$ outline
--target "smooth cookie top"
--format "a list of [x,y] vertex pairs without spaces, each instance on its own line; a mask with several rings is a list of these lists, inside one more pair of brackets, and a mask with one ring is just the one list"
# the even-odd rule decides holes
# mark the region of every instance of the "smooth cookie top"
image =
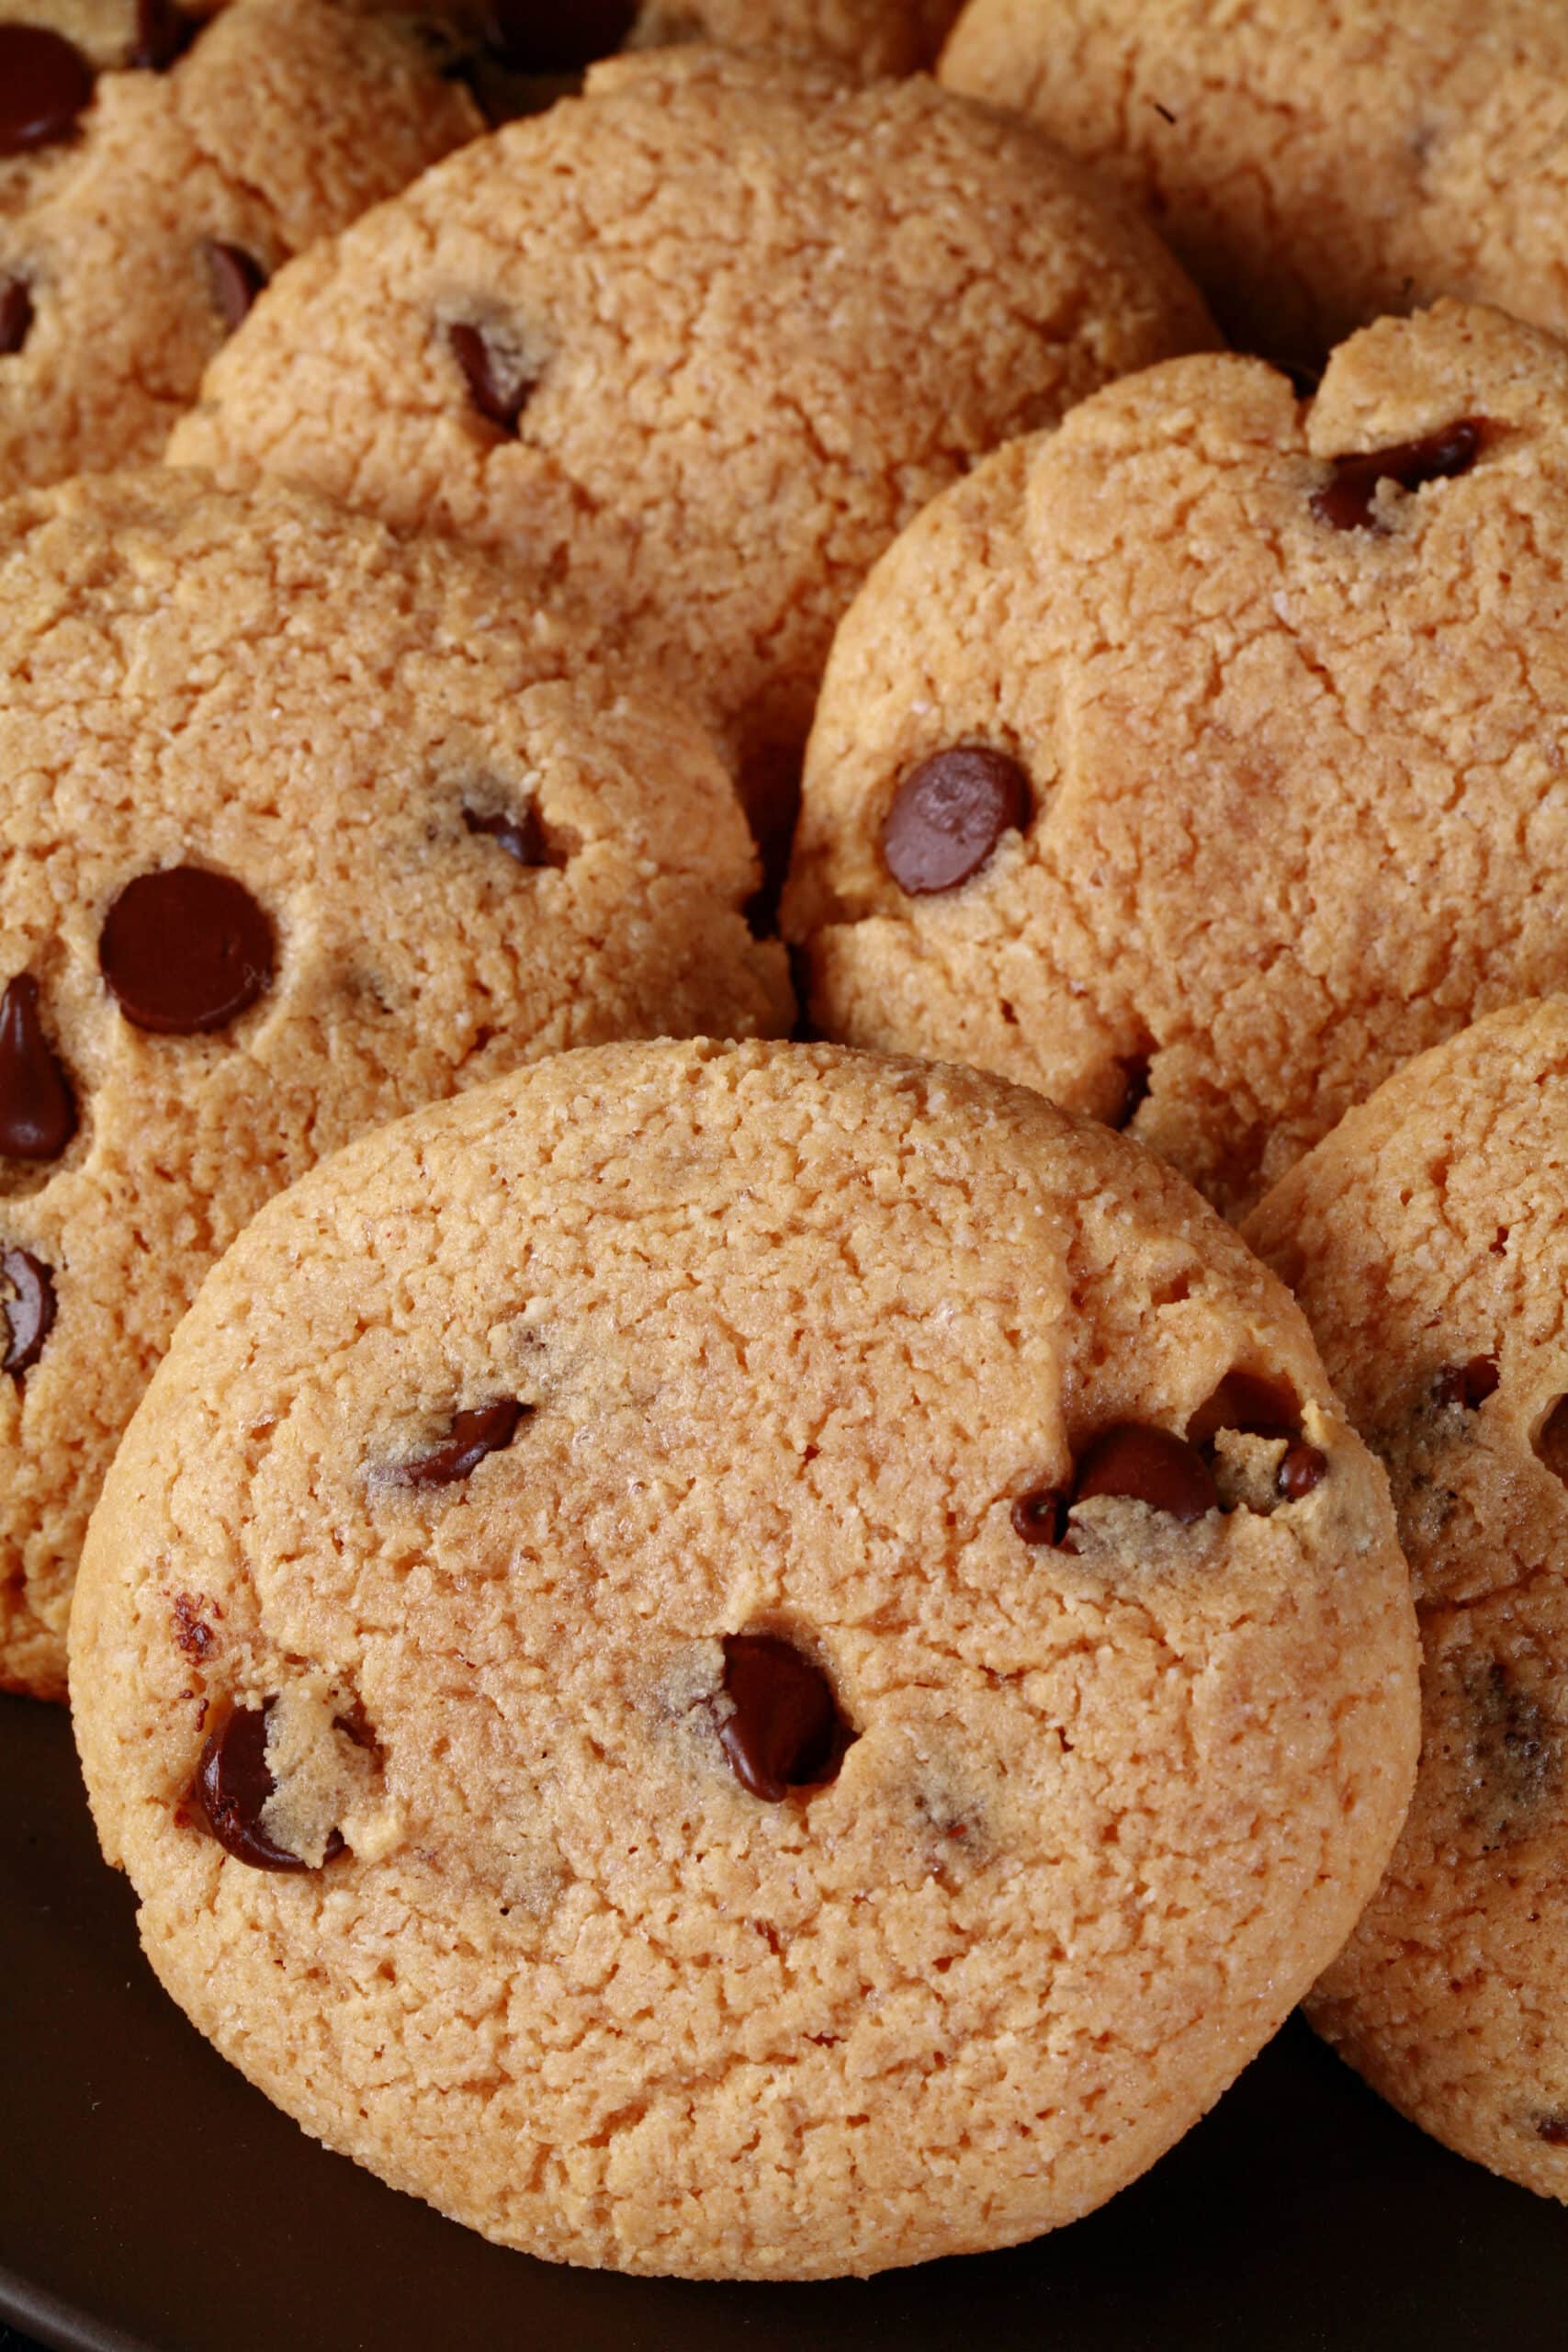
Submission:
[[1568,2037],[1560,1997],[1568,1952],[1568,1343],[1562,1306],[1568,1284],[1568,999],[1558,997],[1496,1012],[1388,1080],[1269,1195],[1248,1221],[1246,1234],[1298,1293],[1345,1407],[1387,1468],[1416,1597],[1425,1652],[1423,1760],[1415,1802],[1382,1888],[1314,1998],[1314,2021],[1382,2094],[1451,2146],[1540,2192],[1568,2199]]
[[380,527],[278,488],[246,504],[189,474],[87,478],[0,507],[0,771],[7,779],[0,922],[0,1682],[58,1690],[72,1575],[85,1521],[119,1432],[200,1275],[265,1197],[362,1127],[558,1048],[625,1035],[778,1033],[792,1018],[783,949],[752,941],[739,909],[756,876],[742,817],[713,746],[682,715],[584,665],[581,647],[481,559],[450,548],[400,544]]
[[1048,424],[1105,378],[1212,337],[1197,297],[1130,210],[1109,207],[1034,131],[914,81],[858,88],[815,66],[693,48],[615,62],[590,74],[586,96],[477,142],[282,276],[222,353],[169,454],[235,475],[260,465],[408,525],[436,525],[495,545],[568,586],[610,644],[632,647],[705,703],[739,750],[752,808],[788,801],[832,627],[871,562],[923,503],[1005,434]]
[[807,2278],[1016,2242],[1089,2209],[1153,2161],[1209,2104],[1339,1946],[1390,1850],[1415,1769],[1414,1623],[1382,1477],[1337,1413],[1297,1310],[1230,1231],[1146,1154],[991,1078],[810,1046],[694,1044],[570,1054],[366,1138],[266,1208],[201,1292],[126,1437],[92,1528],[72,1626],[72,1700],[99,1831],[139,1890],[143,1943],[164,1983],[224,2052],[316,2134],[494,2237],[552,2257],[650,2272]]
[[812,737],[784,928],[807,949],[813,1016],[825,1035],[989,1067],[1133,1131],[1226,1207],[1245,1206],[1400,1062],[1503,1001],[1568,980],[1568,930],[1551,877],[1568,862],[1568,810],[1559,744],[1568,712],[1568,352],[1495,312],[1444,304],[1415,320],[1382,322],[1340,347],[1312,404],[1260,361],[1204,356],[1151,369],[1082,403],[1055,434],[1005,447],[926,512],[875,570],[838,635]]

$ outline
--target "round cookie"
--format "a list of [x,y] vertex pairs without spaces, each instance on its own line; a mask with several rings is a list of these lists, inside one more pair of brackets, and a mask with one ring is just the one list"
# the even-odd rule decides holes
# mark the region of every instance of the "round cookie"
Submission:
[[1131,214],[1111,208],[1033,132],[915,81],[858,88],[820,67],[681,48],[595,68],[584,96],[474,144],[282,276],[207,375],[201,406],[172,438],[169,456],[241,476],[259,465],[407,525],[437,526],[493,545],[564,584],[613,647],[632,649],[705,703],[735,746],[752,809],[791,808],[798,756],[834,623],[874,558],[926,500],[1005,433],[1047,424],[1107,377],[1210,338],[1205,314],[1183,277]]
[[1414,1772],[1417,1709],[1413,1619],[1382,1476],[1341,1418],[1289,1297],[1177,1178],[1117,1137],[985,1076],[796,1046],[612,1047],[562,1057],[367,1137],[266,1208],[203,1288],[129,1431],[91,1528],[71,1634],[74,1720],[100,1836],[138,1889],[142,1942],[163,1983],[222,2051],[317,2136],[493,2237],[550,2257],[645,2272],[807,2279],[1014,2243],[1089,2210],[1142,2170],[1206,2109],[1340,1945],[1392,1846]]
[[1500,1003],[1568,980],[1568,813],[1558,741],[1568,714],[1568,351],[1492,311],[1444,306],[1362,332],[1336,353],[1314,405],[1260,361],[1222,356],[1171,363],[1096,394],[1051,436],[1009,446],[927,510],[874,571],[838,635],[813,734],[784,925],[806,947],[813,1020],[829,1036],[989,1067],[1133,1131],[1226,1208],[1245,1207],[1400,1062]]
[[1562,1311],[1568,1270],[1568,999],[1558,997],[1496,1012],[1389,1079],[1271,1193],[1248,1221],[1247,1235],[1292,1284],[1314,1324],[1337,1392],[1387,1467],[1416,1591],[1425,1652],[1423,1757],[1416,1798],[1383,1885],[1310,2005],[1315,2025],[1382,2094],[1447,2144],[1537,2191],[1568,2200],[1568,2030],[1561,1994],[1568,1951],[1568,1352]]
[[[108,27],[42,7],[0,16],[0,492],[159,456],[172,424],[195,398],[205,368],[267,278],[293,254],[348,221],[483,127],[468,93],[445,81],[408,35],[322,0],[237,0],[205,31],[173,12],[142,9],[135,65],[94,75]],[[91,43],[91,55],[65,38],[70,26]]]
[[510,580],[463,549],[398,542],[380,527],[276,488],[247,505],[189,474],[85,478],[0,507],[0,763],[7,796],[0,872],[0,1685],[58,1693],[72,1581],[83,1530],[119,1434],[202,1273],[268,1195],[358,1130],[543,1053],[627,1035],[784,1032],[792,1011],[783,949],[752,941],[739,909],[756,876],[744,821],[715,749],[685,717],[589,668],[568,631],[538,622]]
[[1493,303],[1562,334],[1568,326],[1568,14],[1542,0],[1359,0],[1354,7],[1325,8],[1313,0],[969,0],[941,63],[943,83],[972,96],[1024,110],[1072,153],[1114,178],[1139,201],[1203,288],[1232,340],[1309,368],[1356,325],[1448,295]]

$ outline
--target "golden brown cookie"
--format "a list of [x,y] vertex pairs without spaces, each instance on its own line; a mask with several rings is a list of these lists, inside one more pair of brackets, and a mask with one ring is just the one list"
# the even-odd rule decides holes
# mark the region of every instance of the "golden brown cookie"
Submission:
[[645,2272],[805,2279],[1018,2242],[1092,2208],[1141,2171],[1205,2109],[1340,1945],[1390,1851],[1416,1765],[1416,1648],[1383,1478],[1342,1419],[1288,1295],[1178,1179],[1121,1139],[989,1078],[807,1046],[622,1046],[561,1057],[367,1137],[267,1206],[209,1279],[144,1398],[94,1516],[72,1627],[72,1703],[105,1850],[131,1874],[152,1965],[204,2033],[312,2133],[496,2239],[555,2258]]
[[1104,379],[1211,336],[1204,312],[1181,275],[1132,215],[1108,206],[1032,131],[914,81],[857,88],[821,68],[678,48],[594,69],[585,96],[473,145],[280,277],[220,356],[169,454],[236,476],[260,465],[406,525],[434,525],[503,548],[534,573],[561,580],[612,647],[631,649],[705,703],[738,748],[751,807],[792,806],[795,773],[833,625],[873,560],[928,498],[1006,433],[1050,423]]
[[1292,1285],[1314,1325],[1337,1394],[1388,1471],[1416,1589],[1425,1654],[1423,1758],[1415,1801],[1383,1886],[1310,2005],[1316,2026],[1383,2096],[1450,2146],[1537,2191],[1568,2200],[1568,2024],[1561,1996],[1568,1958],[1568,999],[1557,997],[1495,1013],[1390,1078],[1269,1194],[1247,1223],[1247,1235]]
[[784,927],[807,949],[814,1020],[829,1036],[987,1066],[1132,1130],[1225,1207],[1244,1207],[1398,1063],[1502,1001],[1568,980],[1568,926],[1544,882],[1568,859],[1561,744],[1568,707],[1568,351],[1493,311],[1444,306],[1362,332],[1337,352],[1314,405],[1260,361],[1206,356],[1149,370],[1080,404],[1055,435],[1007,447],[927,510],[874,571],[838,635],[812,740]]
[[85,478],[0,507],[0,773],[7,779],[0,908],[0,1685],[59,1692],[67,1609],[82,1531],[122,1428],[205,1270],[265,1198],[348,1136],[395,1114],[563,1046],[631,1035],[780,1032],[792,1016],[782,948],[753,943],[739,909],[756,878],[745,824],[714,747],[684,716],[588,667],[569,632],[541,624],[513,583],[463,549],[397,542],[383,528],[275,487],[249,504],[217,493],[197,474]]

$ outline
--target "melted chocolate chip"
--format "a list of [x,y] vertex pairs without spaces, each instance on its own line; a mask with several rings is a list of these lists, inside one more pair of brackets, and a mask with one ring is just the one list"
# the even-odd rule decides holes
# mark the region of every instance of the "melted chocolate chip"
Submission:
[[450,345],[466,379],[472,404],[486,419],[506,433],[513,433],[536,382],[525,377],[509,385],[497,374],[492,350],[480,331],[468,322],[453,322],[447,331]]
[[1032,803],[1029,779],[1017,761],[984,746],[953,746],[920,762],[900,783],[881,828],[881,848],[887,872],[908,895],[931,895],[950,890],[972,877],[987,863],[1005,831],[1024,827]]
[[1334,479],[1313,497],[1313,512],[1323,521],[1340,530],[1383,528],[1372,507],[1379,482],[1389,479],[1409,492],[1427,482],[1463,475],[1472,466],[1483,442],[1484,420],[1466,419],[1418,440],[1370,453],[1347,455],[1332,460]]
[[1047,1545],[1055,1547],[1061,1545],[1066,1532],[1069,1507],[1068,1498],[1056,1489],[1038,1488],[1015,1498],[1010,1513],[1013,1529],[1022,1542],[1032,1546]]
[[1096,1436],[1080,1462],[1074,1495],[1075,1503],[1098,1496],[1127,1498],[1190,1524],[1218,1506],[1218,1497],[1211,1469],[1196,1448],[1173,1433],[1156,1427],[1132,1422],[1117,1424]]
[[24,346],[34,319],[34,307],[30,289],[25,279],[11,277],[0,280],[0,356],[13,356],[20,352]]
[[1493,1851],[1527,1831],[1547,1800],[1555,1800],[1562,1780],[1561,1734],[1554,1717],[1506,1659],[1470,1659],[1462,1671],[1461,1683],[1467,1718],[1467,1819],[1484,1832],[1486,1851]]
[[1230,1371],[1190,1419],[1186,1431],[1190,1443],[1205,1447],[1221,1429],[1264,1438],[1300,1438],[1299,1401],[1293,1389],[1284,1381],[1240,1370]]
[[0,1370],[19,1377],[37,1363],[54,1323],[58,1308],[51,1269],[28,1251],[14,1248],[0,1253],[0,1272],[14,1293],[10,1300],[0,1300],[0,1311],[8,1329],[8,1341]]
[[399,1465],[393,1475],[397,1484],[422,1487],[446,1485],[466,1478],[488,1454],[509,1446],[523,1418],[534,1409],[513,1399],[501,1399],[490,1405],[457,1413],[445,1438],[430,1449]]
[[238,245],[208,240],[205,251],[213,300],[231,334],[243,322],[258,295],[268,283],[268,273],[255,257]]
[[16,154],[68,138],[94,93],[94,73],[89,62],[72,42],[47,28],[14,22],[0,22],[0,154]]
[[720,1740],[732,1770],[743,1787],[766,1803],[781,1803],[791,1790],[820,1786],[833,1778],[853,1736],[839,1714],[829,1683],[818,1667],[782,1637],[765,1634],[726,1635],[724,1689],[734,1707],[720,1727]]
[[1500,1373],[1495,1359],[1478,1355],[1463,1363],[1446,1367],[1438,1374],[1435,1385],[1436,1400],[1441,1406],[1473,1410],[1495,1393],[1499,1384]]
[[216,1645],[216,1636],[200,1613],[200,1603],[190,1595],[182,1592],[174,1596],[171,1604],[175,1638],[179,1647],[192,1663],[199,1664],[209,1657]]
[[[261,1815],[276,1787],[266,1761],[266,1724],[274,1701],[258,1709],[235,1708],[206,1741],[187,1797],[203,1816],[213,1838],[232,1858],[260,1870],[302,1873],[312,1866],[275,1843],[261,1826]],[[333,1831],[323,1860],[330,1860],[344,1850],[341,1832]]]
[[514,816],[502,813],[480,814],[466,807],[463,811],[464,823],[470,834],[494,839],[502,850],[524,867],[537,867],[549,863],[542,828],[536,810],[530,806]]
[[130,68],[164,72],[176,61],[196,38],[198,24],[170,0],[137,0],[135,33],[125,61]]
[[129,1021],[154,1034],[186,1035],[218,1029],[236,1018],[264,992],[274,976],[274,948],[270,926],[261,908],[239,882],[204,868],[182,865],[138,876],[120,892],[107,916],[98,942],[100,970]]
[[1546,2143],[1555,2146],[1568,2146],[1568,2114],[1553,2113],[1541,2116],[1536,2119],[1534,2127],[1537,2136]]
[[637,0],[578,0],[569,8],[540,6],[539,0],[492,0],[485,17],[484,36],[491,50],[512,70],[537,75],[571,74],[620,48],[634,26],[638,12]]
[[44,1032],[38,1012],[39,989],[30,974],[14,978],[0,997],[0,1156],[33,1162],[57,1159],[67,1148],[78,1125],[72,1089]]
[[1303,1441],[1290,1445],[1280,1462],[1276,1479],[1277,1491],[1288,1502],[1299,1501],[1314,1489],[1327,1473],[1328,1457],[1318,1448]]

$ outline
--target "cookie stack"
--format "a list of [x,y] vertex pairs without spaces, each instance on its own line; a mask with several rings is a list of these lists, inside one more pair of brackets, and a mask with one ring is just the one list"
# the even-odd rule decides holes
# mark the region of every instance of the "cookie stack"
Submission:
[[[1540,288],[1561,272],[1511,196],[1487,211],[1458,109],[1532,156],[1562,77],[1551,35],[1506,0],[1462,43],[1447,0],[1397,12],[1371,72],[1328,46],[1313,67],[1375,122],[1397,231],[1320,234],[1310,126],[1260,160],[1215,89],[1311,88],[1291,11],[974,0],[929,81],[953,6],[709,5],[689,42],[657,7],[594,10],[585,90],[490,131],[471,96],[572,62],[524,10],[239,0],[211,17],[33,2],[0,26],[0,1681],[71,1702],[93,1813],[160,1978],[205,2034],[311,2133],[501,2242],[561,2260],[696,2278],[815,2278],[1014,2244],[1092,2210],[1200,2117],[1298,2001],[1383,2092],[1450,2143],[1543,2192],[1568,2196],[1568,2040],[1555,2006],[1568,1367],[1555,1305],[1565,1081],[1568,358]],[[1140,101],[1195,126],[1177,175]]]

